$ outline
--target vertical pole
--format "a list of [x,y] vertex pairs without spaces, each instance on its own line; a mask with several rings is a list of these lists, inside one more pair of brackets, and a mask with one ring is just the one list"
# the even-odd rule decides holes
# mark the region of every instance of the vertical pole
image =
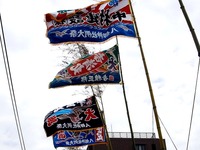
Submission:
[[131,1],[129,0],[129,3],[131,7],[130,6],[132,13],[133,17],[133,21],[135,26],[137,37],[139,44],[141,54],[142,58],[145,71],[148,84],[150,94],[153,108],[154,113],[155,117],[156,125],[157,125],[157,129],[159,137],[160,147],[161,150],[166,150],[166,149],[162,136],[162,134],[160,126],[159,119],[158,115],[155,101],[153,91],[151,84],[151,83],[148,71],[147,65],[146,63],[144,54],[141,42],[141,37],[140,39],[139,32],[137,26],[136,21],[132,7]]
[[[132,150],[136,150],[134,138],[134,134],[133,131],[130,117],[129,112],[128,103],[127,102],[125,90],[123,76],[122,72],[122,68],[121,64],[120,55],[119,56],[119,64],[120,68],[121,80],[122,84],[123,92],[125,103],[125,105],[126,107],[128,120],[130,129],[132,142]],[[118,39],[116,35],[116,40],[118,46]]]
[[[100,111],[100,115],[103,122],[106,134],[106,140],[108,140],[108,150],[112,150],[112,145],[109,137],[107,128],[105,119],[104,114],[102,115],[101,111]],[[92,91],[93,95],[95,95],[93,88],[93,86],[90,86]],[[100,110],[101,109],[100,108],[97,102],[96,101],[98,109]],[[95,97],[95,99],[96,99],[96,98]]]
[[[1,12],[0,15],[0,29],[1,27],[0,36],[0,41],[2,49],[2,55],[3,53],[5,67],[7,78],[9,88],[12,104],[15,120],[17,128],[20,144],[22,150],[26,150],[25,144],[22,131],[21,127],[20,120],[18,112],[16,100],[14,90],[12,79],[10,68],[8,57],[6,44],[5,39],[3,27],[3,21],[2,23]],[[2,40],[1,37],[1,32],[2,34]],[[4,49],[3,47],[4,44]]]
[[[179,0],[180,7],[182,11],[187,23],[190,30],[195,44],[198,54],[199,58],[200,56],[200,47],[199,42],[193,27],[190,20],[188,15],[186,11],[183,3],[182,0]],[[186,149],[188,150],[189,143],[190,137],[190,131],[192,123],[192,116],[191,118],[189,130],[188,136],[187,145]],[[193,107],[194,109],[194,105],[193,103]],[[193,112],[192,110],[192,114],[193,116]],[[198,75],[197,76],[198,78]]]

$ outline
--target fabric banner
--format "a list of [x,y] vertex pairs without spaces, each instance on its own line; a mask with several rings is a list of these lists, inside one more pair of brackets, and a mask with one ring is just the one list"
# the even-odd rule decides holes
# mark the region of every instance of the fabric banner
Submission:
[[53,136],[53,140],[54,146],[55,148],[60,147],[81,146],[90,145],[103,144],[107,143],[106,140],[105,131],[104,127],[97,127],[99,128],[89,129],[91,130],[73,131],[69,131],[63,130],[59,131],[54,135]]
[[89,6],[85,8],[78,9],[72,10],[64,10],[58,11],[54,13],[49,13],[45,14],[45,21],[47,28],[47,36],[52,44],[67,42],[102,42],[107,40],[113,36],[120,35],[131,37],[136,37],[130,5],[128,0],[120,0],[116,1],[112,0],[113,1],[105,1],[95,4]]
[[120,83],[121,79],[119,69],[119,62],[118,58],[119,54],[118,46],[116,45],[111,48],[107,50],[96,53],[92,55],[89,55],[83,58],[79,59],[73,63],[72,63],[65,68],[58,72],[56,76],[53,81],[49,83],[49,88],[54,88],[66,86],[71,85],[95,84],[112,83],[116,83],[114,84]]
[[102,120],[100,116],[99,109],[98,109],[96,101],[95,96],[90,97],[82,101],[74,103],[70,105],[66,105],[62,107],[49,112],[46,116],[44,120],[44,127],[47,137],[50,136],[60,130],[84,130],[99,127],[103,126],[103,124]]

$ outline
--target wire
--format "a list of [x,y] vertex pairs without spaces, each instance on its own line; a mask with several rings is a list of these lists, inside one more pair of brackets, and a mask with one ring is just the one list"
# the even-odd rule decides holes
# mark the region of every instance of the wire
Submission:
[[195,102],[196,96],[197,87],[198,79],[199,70],[200,64],[200,56],[199,58],[199,62],[197,72],[196,82],[194,94],[193,102],[191,116],[190,124],[189,129],[188,137],[186,150],[188,150],[190,135],[192,125],[193,115]]
[[0,33],[0,39],[2,51],[5,67],[7,78],[8,83],[9,87],[10,94],[12,103],[13,110],[15,118],[15,120],[17,128],[19,138],[20,142],[20,145],[22,150],[26,150],[24,141],[21,127],[18,112],[16,101],[14,90],[11,74],[9,62],[8,57],[6,45],[4,34],[2,21],[1,16],[1,12],[0,15],[1,30],[2,36]]
[[164,128],[170,139],[174,146],[176,150],[178,150],[170,135],[163,123],[160,117],[159,118],[159,119]]
[[[193,115],[195,103],[196,95],[197,88],[198,78],[199,71],[200,65],[200,59],[199,57],[199,62],[197,72],[196,82],[194,96],[192,110],[190,124],[188,136],[187,145],[186,150],[188,150],[189,143],[190,135],[192,124]],[[170,135],[169,134],[169,133],[163,123],[160,117],[159,118],[159,119],[165,130],[168,135],[176,150],[177,150],[177,148]]]

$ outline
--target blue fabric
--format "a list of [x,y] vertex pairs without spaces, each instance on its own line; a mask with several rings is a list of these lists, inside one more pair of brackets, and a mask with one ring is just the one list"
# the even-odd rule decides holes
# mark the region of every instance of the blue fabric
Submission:
[[113,25],[108,28],[99,28],[89,25],[84,25],[68,26],[64,26],[57,28],[52,28],[52,29],[48,31],[48,35],[47,35],[50,40],[50,43],[54,44],[58,43],[67,42],[103,42],[114,36],[119,35],[121,35],[131,37],[136,37],[136,35],[133,24],[118,23]]
[[61,131],[54,135],[53,138],[53,143],[55,148],[59,147],[82,146],[86,145],[101,144],[106,143],[105,133],[103,128],[98,128],[101,130],[95,129],[89,130],[76,132],[68,131]]

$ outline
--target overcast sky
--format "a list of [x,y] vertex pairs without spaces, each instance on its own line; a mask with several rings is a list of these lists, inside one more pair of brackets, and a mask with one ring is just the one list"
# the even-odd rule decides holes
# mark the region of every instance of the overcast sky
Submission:
[[[85,7],[96,2],[91,0],[43,0],[0,0],[0,10],[3,23],[5,37],[11,72],[14,88],[17,106],[25,144],[27,150],[53,150],[54,148],[51,137],[46,137],[43,127],[44,116],[50,111],[56,108],[84,99],[86,97],[80,93],[84,88],[81,86],[73,86],[56,89],[48,89],[48,84],[62,67],[58,65],[61,61],[63,53],[56,48],[60,45],[55,46],[51,46],[46,36],[46,26],[44,20],[44,13],[54,12],[58,10],[66,10]],[[158,113],[161,119],[174,142],[177,148],[181,150],[186,149],[193,100],[199,59],[196,48],[184,17],[180,8],[178,0],[149,0],[147,1],[139,0],[132,1],[135,15],[151,81]],[[155,122],[152,117],[152,105],[146,78],[137,39],[119,37],[119,47],[122,64],[123,78],[124,78],[126,95],[129,107],[133,130],[135,132],[155,132],[157,136],[157,130]],[[0,144],[1,150],[21,150],[7,81],[2,52],[1,50],[0,55]],[[107,126],[109,131],[118,132],[130,132],[127,118],[122,87],[121,85],[107,85],[103,94],[103,102]],[[200,132],[200,94],[199,89],[200,83],[198,82],[193,120],[189,145],[189,150],[197,150],[200,146],[199,138]],[[187,11],[198,38],[200,38],[200,26],[199,28],[200,17],[199,0],[184,0],[183,2]],[[175,149],[169,137],[161,123],[162,134],[166,141],[167,149],[171,150]],[[104,50],[114,43],[115,39],[100,45],[96,43],[97,51]]]

